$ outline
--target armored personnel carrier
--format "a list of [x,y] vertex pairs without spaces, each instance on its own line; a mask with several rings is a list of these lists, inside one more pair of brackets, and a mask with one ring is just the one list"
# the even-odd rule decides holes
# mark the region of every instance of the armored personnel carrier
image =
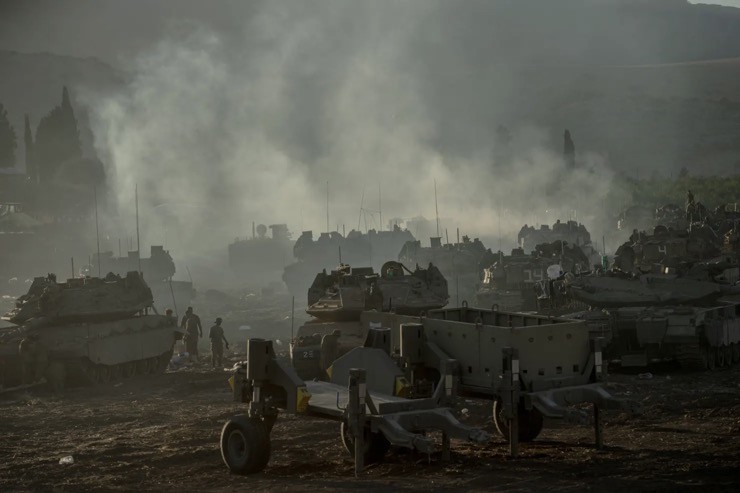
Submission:
[[431,309],[440,308],[446,305],[449,298],[446,279],[435,266],[430,264],[427,269],[418,267],[412,272],[399,262],[389,261],[382,266],[380,275],[376,274],[371,267],[357,268],[352,269],[347,263],[328,274],[324,271],[318,274],[308,292],[308,306],[307,313],[321,320],[339,321],[344,320],[358,320],[362,311],[373,309],[380,311],[394,311],[401,314],[416,315]]
[[45,378],[56,387],[87,382],[104,382],[114,378],[163,371],[169,362],[175,341],[182,336],[174,317],[149,313],[153,303],[151,291],[138,272],[130,272],[123,277],[110,273],[104,278],[75,278],[59,284],[54,275],[36,278],[27,293],[18,299],[15,308],[2,317],[17,325],[0,329],[0,386],[6,389]]
[[587,273],[590,269],[589,260],[579,246],[559,240],[549,244],[537,245],[532,254],[525,254],[522,248],[513,249],[511,255],[506,256],[499,252],[495,262],[484,270],[484,276],[476,296],[475,305],[482,307],[498,306],[500,310],[537,312],[553,315],[575,311],[578,307],[573,306],[573,300],[566,296],[563,289],[566,273],[572,277]]
[[420,241],[410,241],[406,243],[398,254],[398,260],[407,265],[426,265],[431,263],[438,267],[441,273],[450,283],[453,302],[457,304],[466,299],[473,299],[481,279],[483,269],[491,265],[494,260],[494,254],[477,238],[472,240],[467,236],[463,236],[462,242],[442,244],[442,237],[431,237],[429,247],[422,246]]
[[[365,233],[355,230],[350,231],[346,236],[339,232],[323,233],[315,240],[312,231],[304,231],[293,246],[293,254],[297,261],[285,267],[282,278],[291,293],[299,297],[308,290],[318,271],[336,266],[338,262],[353,265],[366,265],[379,270],[387,259],[397,257],[399,251],[406,242],[414,240],[414,236],[406,229],[402,229],[396,225],[392,230],[384,231],[369,230]],[[419,265],[427,265],[420,261]]]
[[315,378],[319,367],[325,368],[334,358],[362,342],[359,336],[367,325],[363,320],[367,311],[391,312],[408,315],[419,315],[429,310],[444,307],[448,300],[447,280],[433,264],[426,269],[417,267],[412,272],[399,262],[389,261],[384,264],[379,275],[370,267],[354,268],[344,264],[328,274],[324,271],[318,274],[308,292],[308,307],[306,311],[315,318],[302,325],[291,343],[291,361],[302,378]]

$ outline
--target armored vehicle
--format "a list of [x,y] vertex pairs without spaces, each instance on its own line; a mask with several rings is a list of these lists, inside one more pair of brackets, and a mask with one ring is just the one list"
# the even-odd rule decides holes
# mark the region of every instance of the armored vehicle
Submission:
[[477,237],[471,241],[469,237],[463,235],[462,242],[442,244],[441,237],[430,237],[430,247],[422,247],[420,241],[410,241],[406,243],[398,254],[398,260],[407,265],[426,265],[431,263],[438,267],[440,271],[449,282],[453,302],[457,304],[464,299],[472,299],[475,295],[484,268],[490,266],[494,259],[494,255]]
[[570,296],[577,300],[594,307],[608,308],[679,305],[697,305],[710,306],[723,296],[735,293],[739,288],[732,286],[678,277],[674,275],[644,275],[637,278],[628,279],[611,276],[592,276],[578,278],[568,285],[568,292]]
[[497,305],[499,309],[507,311],[534,311],[553,315],[571,312],[578,309],[571,298],[566,296],[564,288],[566,273],[572,277],[587,273],[590,269],[589,261],[580,247],[559,240],[550,244],[539,244],[531,254],[525,254],[522,248],[513,249],[511,255],[506,256],[499,252],[496,261],[489,267],[485,269],[483,279],[476,295],[475,306],[488,307]]
[[252,225],[252,237],[242,239],[238,238],[228,246],[228,259],[230,270],[240,279],[256,283],[267,283],[279,280],[284,267],[293,262],[293,256],[291,235],[286,224],[273,224],[269,226],[271,234],[267,236],[268,227],[262,224],[256,226]]
[[163,371],[169,362],[175,341],[181,334],[174,317],[151,314],[152,296],[150,289],[137,272],[129,272],[124,278],[111,273],[104,278],[75,278],[59,284],[53,275],[36,278],[27,293],[17,300],[16,308],[7,313],[3,318],[19,325],[0,329],[0,386],[6,389],[33,382],[45,377],[55,387],[86,382],[104,382],[114,378]]
[[303,378],[313,378],[318,376],[319,367],[325,370],[335,357],[362,343],[367,324],[363,321],[364,313],[373,310],[412,315],[419,315],[429,310],[445,306],[448,300],[447,281],[433,264],[426,269],[417,268],[412,272],[399,262],[389,261],[384,264],[379,275],[370,268],[353,268],[345,264],[328,274],[324,271],[318,274],[308,293],[308,307],[306,311],[315,318],[302,325],[291,343],[290,352],[293,365]]
[[604,313],[603,320],[611,326],[613,338],[608,348],[608,357],[617,360],[625,367],[635,366],[641,367],[657,360],[675,360],[682,368],[692,370],[703,370],[734,365],[740,361],[740,303],[723,303],[712,307],[673,306],[618,308]]
[[415,315],[428,310],[445,306],[448,300],[447,281],[435,266],[430,264],[427,269],[418,267],[412,272],[399,262],[389,261],[384,264],[379,275],[374,272],[372,267],[352,268],[345,263],[328,274],[324,271],[318,274],[308,292],[308,306],[307,313],[321,320],[358,320],[361,312],[365,310],[393,311],[397,313]]
[[407,229],[402,229],[396,225],[392,230],[384,231],[369,230],[365,233],[353,229],[346,236],[339,232],[323,233],[315,240],[311,231],[304,231],[293,246],[293,253],[297,261],[285,267],[283,274],[283,280],[292,294],[300,296],[308,290],[317,272],[335,266],[339,263],[346,263],[350,265],[367,265],[379,271],[386,259],[395,259],[405,242],[414,240],[414,236]]
[[[166,308],[179,309],[188,305],[196,295],[191,281],[173,281],[172,277],[176,271],[175,263],[169,251],[158,245],[151,245],[150,250],[150,256],[141,258],[138,251],[129,251],[127,256],[116,257],[109,251],[100,253],[100,273],[106,273],[110,272],[123,276],[132,271],[140,271],[143,275],[152,291],[154,302],[154,306],[163,312]],[[98,271],[98,254],[93,254],[92,259],[92,264],[83,269],[82,276],[89,276]]]

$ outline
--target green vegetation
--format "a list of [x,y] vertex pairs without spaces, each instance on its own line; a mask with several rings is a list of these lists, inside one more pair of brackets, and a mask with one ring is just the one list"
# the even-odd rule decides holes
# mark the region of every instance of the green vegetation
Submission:
[[49,182],[54,180],[63,163],[70,160],[78,160],[82,157],[82,153],[77,122],[70,100],[67,88],[63,87],[62,102],[40,121],[36,133],[36,141],[33,147],[33,160],[39,174],[40,181]]
[[15,131],[11,125],[7,115],[7,112],[2,104],[0,102],[0,167],[5,168],[10,168],[14,167],[16,162],[15,151],[17,147],[17,141]]
[[615,181],[612,191],[612,203],[620,203],[626,205],[642,205],[652,207],[660,206],[671,203],[684,207],[687,190],[691,190],[696,200],[711,208],[724,204],[740,203],[740,175],[720,176],[689,176],[687,172],[682,172],[676,179],[660,178],[655,178],[637,180],[623,177]]

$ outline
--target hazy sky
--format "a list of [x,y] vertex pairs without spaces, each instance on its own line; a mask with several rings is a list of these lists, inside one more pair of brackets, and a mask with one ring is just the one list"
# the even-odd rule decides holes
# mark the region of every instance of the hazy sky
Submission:
[[690,2],[696,4],[714,4],[735,7],[740,8],[740,0],[731,0],[713,1],[709,0],[703,1],[697,1],[695,0]]

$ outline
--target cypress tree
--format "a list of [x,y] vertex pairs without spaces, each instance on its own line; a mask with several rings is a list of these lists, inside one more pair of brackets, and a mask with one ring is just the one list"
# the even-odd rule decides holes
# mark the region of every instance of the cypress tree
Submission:
[[16,134],[7,116],[7,112],[1,102],[0,104],[0,167],[5,168],[12,168],[16,165],[15,151],[17,147],[17,141]]
[[25,156],[26,172],[28,176],[34,183],[38,183],[38,174],[33,157],[33,136],[30,123],[29,115],[26,113],[24,123],[24,138]]
[[568,166],[573,167],[575,166],[575,146],[570,133],[569,130],[566,129],[564,133],[564,150],[563,152],[565,161]]
[[36,142],[33,157],[39,181],[47,181],[53,177],[60,164],[71,159],[79,159],[82,155],[78,126],[70,100],[67,88],[63,87],[62,102],[40,121],[36,133]]

